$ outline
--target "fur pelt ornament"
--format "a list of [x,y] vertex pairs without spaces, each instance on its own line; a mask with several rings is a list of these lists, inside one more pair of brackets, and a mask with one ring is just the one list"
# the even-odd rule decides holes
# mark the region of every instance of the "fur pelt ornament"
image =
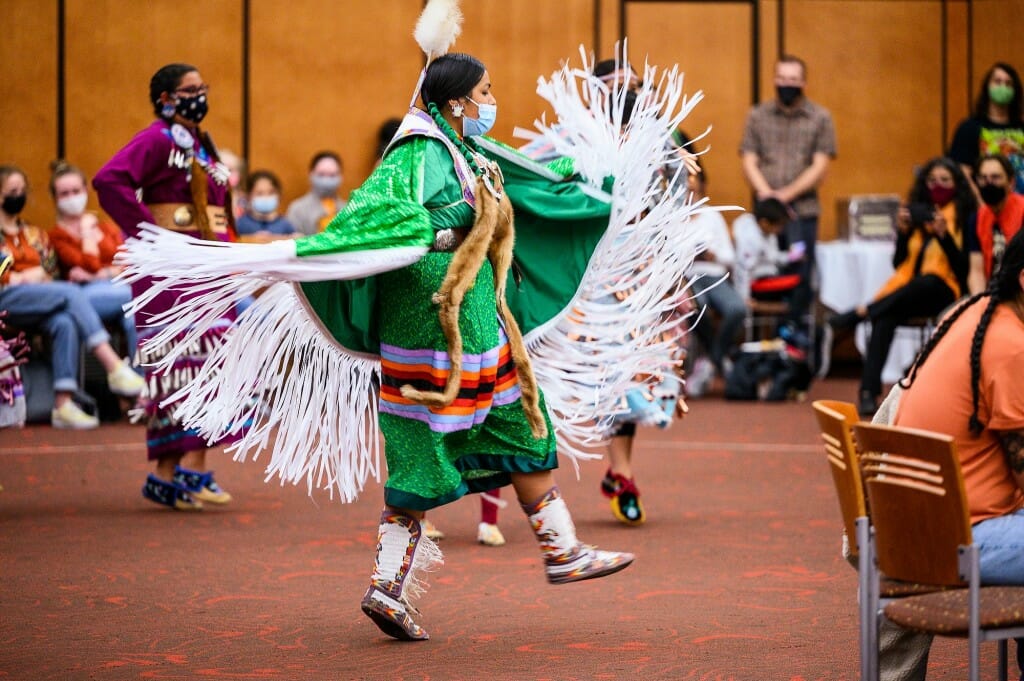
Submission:
[[499,172],[487,180],[486,173],[477,180],[476,192],[475,221],[464,241],[455,252],[441,286],[432,299],[439,307],[439,321],[447,343],[451,365],[444,391],[420,391],[407,384],[400,387],[402,397],[429,407],[440,408],[450,405],[458,395],[461,381],[463,347],[459,323],[461,304],[468,289],[472,287],[485,258],[490,261],[494,274],[497,310],[507,334],[511,355],[517,371],[523,408],[534,437],[539,439],[547,436],[546,422],[539,406],[539,391],[518,324],[508,308],[505,296],[507,277],[511,264],[514,241],[513,210],[507,196],[501,189]]

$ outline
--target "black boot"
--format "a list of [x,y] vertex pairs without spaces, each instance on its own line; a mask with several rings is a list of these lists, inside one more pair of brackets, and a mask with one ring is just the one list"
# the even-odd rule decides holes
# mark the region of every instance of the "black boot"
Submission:
[[877,409],[877,396],[869,391],[861,390],[859,395],[858,408],[858,412],[862,417],[869,418],[873,417]]
[[863,320],[861,316],[857,314],[856,310],[851,310],[844,313],[832,315],[828,320],[828,324],[835,330],[840,330],[853,329]]

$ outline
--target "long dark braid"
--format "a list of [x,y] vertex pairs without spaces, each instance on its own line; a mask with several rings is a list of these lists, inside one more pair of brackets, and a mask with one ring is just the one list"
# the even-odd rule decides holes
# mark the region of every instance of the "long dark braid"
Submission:
[[978,417],[980,395],[981,353],[991,319],[999,304],[1012,301],[1021,297],[1020,273],[1024,267],[1024,230],[1020,230],[1008,243],[1001,266],[991,281],[986,291],[970,298],[947,317],[917,357],[907,377],[900,381],[900,385],[905,389],[911,386],[918,370],[958,317],[969,307],[988,296],[988,301],[976,327],[973,335],[969,358],[971,371],[972,413],[969,419],[969,427],[972,433],[979,434],[985,427]]
[[978,417],[978,413],[980,394],[979,386],[981,369],[980,362],[982,346],[985,340],[987,330],[996,307],[1001,302],[996,292],[991,292],[988,303],[978,322],[972,341],[970,353],[971,382],[972,394],[972,413],[969,419],[969,427],[971,432],[977,436],[984,428]]
[[918,370],[925,362],[934,348],[944,336],[956,320],[961,316],[963,312],[989,293],[986,292],[973,296],[959,304],[955,310],[944,319],[927,342],[918,353],[909,369],[899,382],[900,388],[907,389],[912,385],[916,377]]
[[460,151],[476,175],[480,175],[483,172],[476,160],[475,155],[464,141],[448,123],[441,113],[436,103],[430,102],[427,106],[428,111],[438,126]]

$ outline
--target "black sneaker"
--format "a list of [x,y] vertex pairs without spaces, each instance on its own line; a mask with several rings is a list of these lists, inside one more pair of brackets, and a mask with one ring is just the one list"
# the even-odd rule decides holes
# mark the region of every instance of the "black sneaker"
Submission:
[[828,320],[828,325],[835,330],[854,329],[862,320],[855,310],[852,310],[844,313],[832,315]]
[[873,417],[878,408],[877,401],[877,397],[869,392],[865,391],[861,391],[858,404],[858,413],[863,417],[869,418]]

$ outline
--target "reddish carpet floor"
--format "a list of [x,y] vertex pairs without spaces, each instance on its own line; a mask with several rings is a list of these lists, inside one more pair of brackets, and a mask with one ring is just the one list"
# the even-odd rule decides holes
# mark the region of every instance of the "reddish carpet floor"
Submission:
[[[627,679],[838,681],[857,679],[855,573],[839,556],[840,527],[834,495],[809,404],[728,403],[715,396],[692,402],[690,416],[667,431],[642,430],[637,442],[636,472],[650,520],[640,529],[618,525],[596,487],[605,467],[599,462],[582,465],[579,481],[565,462],[558,476],[584,541],[637,552],[636,565],[608,579],[551,587],[544,580],[536,543],[514,503],[500,515],[508,545],[491,549],[474,543],[480,502],[471,496],[430,515],[449,536],[442,543],[446,561],[420,605],[430,642],[407,644],[386,639],[358,609],[373,560],[381,489],[373,482],[357,503],[346,506],[296,487],[263,482],[260,462],[236,463],[221,454],[214,460],[218,478],[237,498],[228,508],[195,514],[173,513],[144,502],[139,491],[147,470],[140,428],[118,424],[79,434],[37,426],[0,435],[0,679],[448,679],[599,680]],[[964,679],[967,648],[959,641],[939,641],[933,646],[929,679]],[[855,382],[834,379],[815,385],[811,397],[854,398]],[[985,648],[986,678],[994,678],[994,648]]]

